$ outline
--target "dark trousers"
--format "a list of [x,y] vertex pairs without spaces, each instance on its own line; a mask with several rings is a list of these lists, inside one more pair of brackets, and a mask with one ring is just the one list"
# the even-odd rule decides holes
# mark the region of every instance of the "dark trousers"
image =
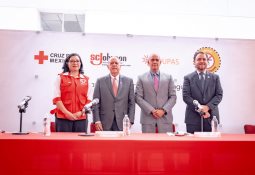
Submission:
[[[186,124],[186,128],[188,133],[190,133],[194,134],[194,132],[200,132],[202,131],[201,126],[201,124]],[[203,131],[206,132],[211,132],[211,120],[209,119],[203,119]]]
[[[116,121],[116,117],[114,115],[114,119],[111,127],[108,131],[120,131],[120,129],[119,129]],[[107,131],[107,129],[103,129],[106,131]]]
[[60,119],[56,117],[55,118],[55,122],[56,132],[87,132],[88,121],[87,119],[81,120],[72,121],[70,120],[64,119]]

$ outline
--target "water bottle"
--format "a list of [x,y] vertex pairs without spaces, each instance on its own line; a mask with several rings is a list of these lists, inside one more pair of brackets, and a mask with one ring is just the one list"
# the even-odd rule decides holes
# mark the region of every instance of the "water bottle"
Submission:
[[128,115],[126,114],[123,119],[123,135],[126,136],[130,135],[130,121]]
[[211,119],[211,124],[212,132],[218,132],[218,124],[219,126],[218,120],[215,115],[214,117],[213,115],[212,121]]
[[48,118],[48,114],[43,120],[43,126],[44,124],[43,128],[44,126],[43,133],[45,136],[50,136],[51,135],[50,124],[51,122],[49,116]]

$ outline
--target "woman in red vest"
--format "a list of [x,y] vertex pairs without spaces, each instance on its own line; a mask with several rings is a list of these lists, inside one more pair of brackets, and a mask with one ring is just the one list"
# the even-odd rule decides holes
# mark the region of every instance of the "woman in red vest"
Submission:
[[83,111],[83,107],[91,101],[88,98],[89,78],[84,75],[83,64],[80,56],[76,53],[71,53],[73,54],[68,55],[64,62],[62,69],[64,69],[62,73],[58,75],[55,85],[55,97],[52,103],[56,105],[56,109],[53,110],[53,113],[55,113],[56,119],[55,123],[57,132],[87,132],[87,124],[88,126],[87,115]]

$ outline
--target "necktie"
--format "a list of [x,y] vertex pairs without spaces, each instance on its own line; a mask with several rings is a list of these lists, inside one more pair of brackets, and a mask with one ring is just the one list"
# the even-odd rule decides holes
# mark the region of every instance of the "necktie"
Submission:
[[159,80],[157,74],[154,74],[154,88],[157,93],[159,85]]
[[115,78],[113,78],[113,81],[112,85],[114,96],[117,96],[118,87],[117,84],[117,79]]
[[200,75],[200,79],[202,91],[204,90],[205,82],[204,74],[205,73],[201,72],[198,74]]

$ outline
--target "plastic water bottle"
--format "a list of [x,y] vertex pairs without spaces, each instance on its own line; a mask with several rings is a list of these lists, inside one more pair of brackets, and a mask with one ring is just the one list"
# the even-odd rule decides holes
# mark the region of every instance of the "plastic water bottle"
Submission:
[[43,126],[44,124],[43,128],[44,126],[43,133],[45,136],[50,136],[51,135],[50,124],[51,123],[50,119],[48,115],[46,115],[46,116],[43,120]]
[[212,132],[218,132],[218,127],[219,125],[218,120],[216,116],[213,116],[212,121],[211,119],[211,124]]
[[128,115],[126,114],[123,119],[123,135],[126,136],[130,135],[130,121]]

